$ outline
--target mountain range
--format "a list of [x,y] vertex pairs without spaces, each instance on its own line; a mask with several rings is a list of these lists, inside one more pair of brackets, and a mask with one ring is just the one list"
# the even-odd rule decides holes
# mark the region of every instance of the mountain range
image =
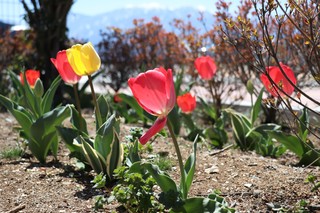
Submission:
[[[70,13],[68,19],[67,25],[69,30],[69,37],[83,40],[90,41],[94,44],[98,44],[101,39],[100,31],[106,31],[106,28],[112,26],[124,29],[133,28],[133,19],[143,19],[147,22],[151,21],[153,16],[157,16],[160,20],[164,27],[168,31],[173,31],[174,27],[169,24],[175,19],[181,19],[185,21],[191,21],[194,27],[204,32],[203,24],[197,19],[201,16],[198,10],[194,8],[188,7],[173,9],[169,9],[161,8],[157,9],[153,8],[154,9],[139,8],[135,7],[133,8],[127,8],[119,9],[102,14],[100,14],[89,16],[80,14]],[[210,12],[204,11],[203,12],[207,26],[211,26],[215,20],[213,16]]]

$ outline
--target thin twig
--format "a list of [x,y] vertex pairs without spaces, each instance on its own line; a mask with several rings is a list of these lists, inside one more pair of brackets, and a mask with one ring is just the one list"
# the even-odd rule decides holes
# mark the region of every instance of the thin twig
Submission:
[[234,146],[234,144],[230,144],[232,145],[229,145],[222,149],[209,154],[209,156],[213,156],[221,153],[225,151]]
[[25,209],[26,206],[23,204],[24,205],[20,205],[6,212],[7,213],[16,213],[24,209]]

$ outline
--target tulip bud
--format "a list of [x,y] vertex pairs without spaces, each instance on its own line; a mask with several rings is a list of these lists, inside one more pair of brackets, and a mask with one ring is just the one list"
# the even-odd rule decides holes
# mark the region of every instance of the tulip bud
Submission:
[[254,91],[254,87],[251,79],[250,79],[247,81],[246,88],[250,95],[253,95]]
[[38,78],[36,82],[33,90],[35,95],[40,98],[44,94],[44,90],[42,82],[40,78]]

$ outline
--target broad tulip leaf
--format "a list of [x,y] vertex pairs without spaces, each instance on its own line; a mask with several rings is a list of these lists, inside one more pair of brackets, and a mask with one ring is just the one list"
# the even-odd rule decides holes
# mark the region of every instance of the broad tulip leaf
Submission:
[[[107,100],[105,96],[104,95],[100,95],[97,100],[97,103],[99,106],[100,111],[101,115],[102,123],[103,123],[107,120],[109,113],[109,105]],[[98,125],[98,122],[95,124]],[[96,128],[96,129],[100,129],[98,128],[100,127]],[[97,121],[97,118],[96,119]]]
[[123,101],[128,104],[131,108],[135,110],[137,114],[140,118],[142,120],[144,120],[146,118],[144,114],[144,110],[140,107],[138,103],[135,99],[134,97],[126,95],[127,94],[118,94],[118,95],[122,100]]
[[50,87],[46,92],[43,97],[41,104],[42,113],[45,113],[50,111],[52,106],[53,99],[56,91],[59,86],[61,81],[61,77],[59,76],[57,76],[52,83]]
[[316,150],[312,149],[308,151],[302,155],[302,157],[299,162],[299,165],[310,166],[308,165],[316,166],[320,166],[320,150]]
[[[24,83],[26,84],[22,85],[24,94],[24,99],[26,103],[26,107],[28,107],[32,113],[33,113],[35,118],[39,118],[43,113],[42,113],[40,105],[41,101],[41,97],[37,97],[34,93],[35,92],[31,89],[29,84],[28,83]],[[24,78],[24,82],[27,82],[26,76],[24,72],[23,76]]]
[[142,166],[150,173],[157,183],[163,192],[166,193],[170,191],[171,189],[173,192],[177,192],[177,187],[174,181],[167,175],[160,170],[159,167],[150,163],[144,163],[140,165]]
[[205,113],[213,119],[216,120],[217,118],[216,110],[213,106],[209,106],[200,96],[201,107],[202,106]]
[[261,106],[263,91],[264,93],[264,88],[262,88],[260,92],[254,105],[251,110],[251,124],[253,128],[254,123],[258,117],[261,110]]
[[113,140],[111,146],[111,150],[108,155],[106,159],[106,161],[107,173],[110,179],[113,179],[113,173],[115,169],[121,166],[123,158],[123,148],[121,143],[120,142],[118,134],[115,130]]
[[180,130],[181,126],[180,117],[178,112],[178,108],[176,105],[169,114],[168,116],[168,120],[171,122],[173,129],[174,133],[177,135],[179,135]]
[[97,134],[94,141],[94,149],[98,152],[105,158],[107,157],[111,150],[111,145],[114,139],[114,128],[117,124],[119,127],[119,121],[116,121],[115,115],[113,113],[113,115],[109,117],[107,121],[101,126],[97,132]]
[[17,104],[6,97],[2,95],[0,95],[0,102],[15,118],[20,125],[25,135],[27,135],[28,138],[30,138],[30,129],[33,121],[32,116],[26,109],[18,105]]
[[190,114],[188,114],[182,113],[181,116],[182,114],[183,121],[187,128],[191,131],[196,130],[194,129],[198,129],[197,128]]
[[71,119],[70,121],[75,128],[79,131],[80,131],[86,135],[88,135],[87,124],[85,120],[82,116],[80,117],[79,113],[74,106],[71,106]]
[[51,144],[50,146],[52,147],[50,149],[52,153],[55,158],[57,157],[58,149],[59,142],[58,138],[58,134],[56,133],[55,135],[54,133],[52,139]]
[[81,142],[84,154],[89,164],[94,170],[98,174],[102,172],[105,173],[105,165],[103,165],[103,157],[99,156],[100,154],[94,150],[92,146],[85,140],[80,136],[81,140]]
[[220,202],[216,200],[208,198],[196,197],[192,198],[190,198],[185,200],[183,205],[177,208],[172,209],[170,212],[181,212],[186,213],[205,212],[219,213],[223,212],[226,213],[231,213],[235,212],[235,210],[227,207],[227,205],[224,201]]
[[63,127],[61,126],[57,126],[56,128],[63,141],[64,141],[67,147],[71,153],[74,152],[79,151],[79,146],[78,146],[73,143],[75,138],[76,138],[80,135],[79,134],[78,130],[70,128]]
[[246,139],[247,129],[242,121],[239,116],[233,115],[232,113],[231,117],[231,121],[233,129],[233,131],[238,142],[239,143],[243,145],[246,144]]
[[197,136],[194,141],[193,144],[193,153],[191,153],[186,162],[184,166],[184,170],[186,174],[186,178],[185,182],[187,191],[186,190],[185,195],[187,195],[191,186],[193,179],[195,170],[196,162],[196,154],[197,146],[198,136]]
[[266,131],[273,131],[280,130],[281,128],[281,126],[276,124],[270,123],[266,124],[262,124],[252,129],[252,130],[260,133],[264,138],[268,138],[268,132]]
[[51,111],[46,113],[34,122],[31,127],[30,131],[33,139],[38,142],[41,143],[41,142],[45,136],[52,133],[52,132],[56,132],[56,126],[59,126],[66,118],[70,116],[70,107],[68,106],[61,106],[63,107],[58,107]]
[[308,135],[309,129],[308,131],[309,125],[309,115],[307,110],[305,106],[302,111],[302,113],[300,117],[299,118],[299,133],[300,137],[306,138],[307,133]]
[[283,132],[279,131],[268,131],[269,136],[276,139],[277,141],[285,146],[291,151],[297,155],[298,155],[299,158],[302,158],[303,154],[307,151],[303,141],[302,141],[298,138],[296,136],[290,135],[285,135]]
[[16,90],[18,94],[19,97],[22,97],[23,95],[23,88],[19,78],[14,72],[10,71],[9,72],[11,82],[12,80],[13,86]]
[[33,139],[32,138],[28,140],[28,146],[33,155],[38,159],[40,163],[45,163],[47,154],[54,139],[55,141],[56,137],[56,132],[51,132],[43,137],[41,141],[37,141]]

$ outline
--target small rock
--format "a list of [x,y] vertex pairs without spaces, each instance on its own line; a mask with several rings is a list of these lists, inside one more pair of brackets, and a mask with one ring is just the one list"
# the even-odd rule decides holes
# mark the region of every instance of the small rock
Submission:
[[205,171],[208,175],[209,174],[219,173],[219,168],[217,166],[213,165],[212,167],[205,169]]
[[247,188],[251,188],[253,184],[249,183],[247,183],[243,185]]

